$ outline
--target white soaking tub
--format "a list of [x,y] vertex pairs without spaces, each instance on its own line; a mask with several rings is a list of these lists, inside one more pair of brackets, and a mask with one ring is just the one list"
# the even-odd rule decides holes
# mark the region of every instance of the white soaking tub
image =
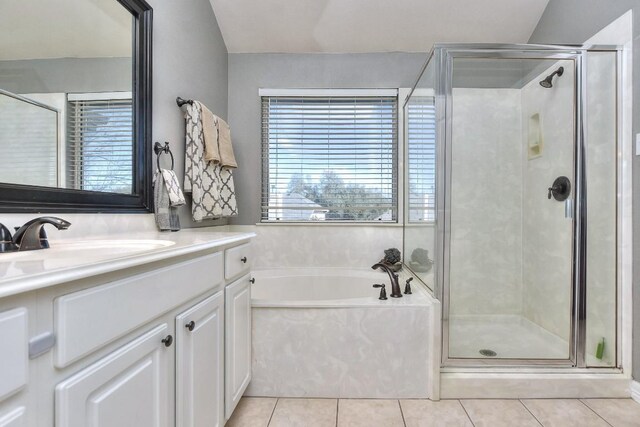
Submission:
[[[279,269],[254,271],[255,282],[252,286],[253,326],[253,378],[245,394],[250,396],[364,398],[437,398],[438,379],[439,331],[440,305],[416,279],[412,282],[413,294],[392,299],[388,275],[374,270],[313,269]],[[379,290],[372,287],[373,283],[386,283],[388,299],[384,301],[378,300]],[[402,291],[408,276],[401,273],[400,280]]]

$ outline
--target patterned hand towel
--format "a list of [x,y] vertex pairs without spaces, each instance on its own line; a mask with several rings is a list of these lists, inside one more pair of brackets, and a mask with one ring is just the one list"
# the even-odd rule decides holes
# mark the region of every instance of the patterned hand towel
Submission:
[[156,223],[158,227],[161,231],[176,231],[180,230],[180,223],[177,208],[170,205],[169,193],[167,190],[161,171],[158,169],[154,175],[154,211]]
[[199,103],[194,101],[193,105],[188,105],[185,113],[186,129],[185,152],[185,168],[184,191],[192,193],[192,218],[197,222],[207,219],[214,219],[226,216],[234,216],[238,214],[236,202],[233,178],[230,170],[212,162],[206,162],[204,156],[204,138],[202,120],[202,110]]
[[176,207],[181,206],[186,204],[185,200],[184,195],[181,189],[176,175],[174,171],[169,169],[161,169],[162,174],[168,194],[170,202],[170,206]]

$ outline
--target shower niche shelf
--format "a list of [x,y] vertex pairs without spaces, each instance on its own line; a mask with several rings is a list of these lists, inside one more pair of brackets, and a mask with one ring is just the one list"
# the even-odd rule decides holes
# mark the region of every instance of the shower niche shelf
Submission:
[[528,130],[528,159],[530,160],[541,157],[543,152],[543,136],[541,122],[541,118],[539,113],[535,113],[529,117]]

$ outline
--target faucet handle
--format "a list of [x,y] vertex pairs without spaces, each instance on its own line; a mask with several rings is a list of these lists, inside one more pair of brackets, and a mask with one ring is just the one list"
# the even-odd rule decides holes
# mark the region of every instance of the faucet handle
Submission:
[[17,251],[19,248],[13,241],[11,233],[7,227],[0,223],[0,253]]
[[404,293],[405,294],[412,294],[411,286],[410,284],[413,279],[413,277],[411,277],[406,280],[405,288]]
[[388,299],[386,293],[385,285],[383,284],[374,284],[373,287],[375,288],[381,288],[379,298],[381,300],[386,300]]

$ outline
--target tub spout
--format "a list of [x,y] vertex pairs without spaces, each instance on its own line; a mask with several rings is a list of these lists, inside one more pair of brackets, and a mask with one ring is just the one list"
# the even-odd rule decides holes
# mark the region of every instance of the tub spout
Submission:
[[393,272],[389,267],[381,263],[377,263],[372,266],[372,269],[376,270],[377,269],[381,269],[387,273],[389,277],[391,283],[392,291],[390,296],[394,298],[399,298],[403,296],[399,286],[398,275]]

